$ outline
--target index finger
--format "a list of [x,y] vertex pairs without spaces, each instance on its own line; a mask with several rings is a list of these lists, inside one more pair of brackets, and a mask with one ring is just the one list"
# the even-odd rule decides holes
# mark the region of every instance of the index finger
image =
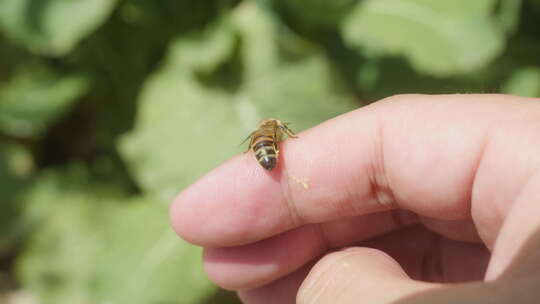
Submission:
[[[391,98],[343,115],[299,134],[299,138],[281,143],[279,165],[270,173],[260,167],[251,153],[237,156],[205,176],[178,196],[170,209],[172,225],[180,236],[193,243],[210,247],[231,246],[253,242],[308,223],[317,223],[397,208],[407,209],[422,215],[440,219],[455,220],[471,218],[471,201],[479,205],[492,205],[488,207],[479,206],[481,223],[490,226],[510,207],[498,203],[511,201],[521,182],[527,175],[528,162],[531,158],[521,157],[519,164],[512,155],[513,151],[530,151],[536,153],[515,135],[530,131],[530,121],[538,120],[540,113],[539,103],[522,98],[501,95],[443,95],[439,96],[405,95]],[[479,182],[475,180],[477,170],[485,157],[497,159],[493,175],[481,175],[486,180]],[[507,176],[510,170],[513,177],[496,188],[497,200],[492,199],[493,188],[489,180]],[[473,185],[481,185],[474,192],[480,194],[473,197]],[[511,145],[515,150],[499,149]]]

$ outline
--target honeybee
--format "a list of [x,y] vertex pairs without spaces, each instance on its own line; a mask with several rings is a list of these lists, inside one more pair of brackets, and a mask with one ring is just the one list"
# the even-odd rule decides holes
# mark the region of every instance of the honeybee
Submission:
[[248,148],[245,153],[252,149],[259,164],[265,169],[269,171],[276,167],[279,154],[279,150],[278,143],[282,141],[285,134],[293,139],[298,137],[287,127],[287,123],[284,123],[277,119],[272,118],[268,118],[263,120],[257,125],[257,129],[248,136],[244,142],[250,139],[250,143]]

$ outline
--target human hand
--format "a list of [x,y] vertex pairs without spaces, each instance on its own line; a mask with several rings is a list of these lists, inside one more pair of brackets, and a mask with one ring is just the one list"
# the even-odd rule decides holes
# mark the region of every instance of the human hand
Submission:
[[171,221],[176,232],[187,241],[204,247],[204,263],[206,272],[215,283],[225,288],[237,290],[244,303],[311,303],[315,304],[382,303],[402,304],[435,303],[540,303],[540,100],[501,95],[448,95],[442,96],[404,95],[393,97],[338,117],[299,134],[299,138],[282,142],[279,164],[271,173],[260,167],[251,153],[238,156],[208,174],[178,196],[171,208]]

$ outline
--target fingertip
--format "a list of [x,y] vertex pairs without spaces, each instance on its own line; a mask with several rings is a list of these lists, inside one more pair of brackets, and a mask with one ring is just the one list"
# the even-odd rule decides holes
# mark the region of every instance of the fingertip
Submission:
[[231,276],[231,267],[225,267],[228,265],[223,265],[223,263],[215,262],[215,260],[220,260],[221,250],[218,248],[215,249],[206,247],[203,251],[203,269],[208,279],[221,288],[228,290],[234,291],[240,289],[243,285],[241,280],[239,283],[238,279],[243,279],[236,276]]
[[292,228],[285,214],[287,210],[279,203],[281,199],[281,192],[275,191],[279,182],[273,175],[269,174],[253,160],[251,155],[240,155],[233,158],[209,173],[190,186],[176,197],[170,207],[170,220],[173,228],[180,237],[189,242],[200,246],[217,247],[236,246],[253,242],[286,230]]
[[399,279],[408,278],[408,276],[398,262],[384,251],[378,249],[366,247],[346,247],[341,250],[330,253],[321,259],[315,266],[309,275],[316,279],[328,271],[342,272],[340,269],[348,270],[346,272],[353,270],[355,274],[357,268],[363,270],[358,274],[365,277],[377,278],[386,277],[393,277]]
[[219,196],[215,195],[220,184],[213,182],[213,176],[217,170],[213,170],[198,181],[187,188],[176,196],[170,206],[170,222],[173,229],[182,239],[193,244],[203,246],[212,246],[216,244],[216,239],[219,235],[215,229],[215,222],[220,220],[216,218],[216,213],[220,213],[217,207],[221,204]]
[[258,288],[241,290],[237,293],[242,302],[242,303],[251,304],[273,304],[277,303],[284,304],[295,304],[298,290],[302,282],[313,265],[313,263],[309,263],[296,271],[284,277]]
[[259,276],[255,273],[263,271],[264,265],[255,266],[257,263],[249,256],[242,254],[242,249],[233,247],[229,248],[213,248],[205,247],[203,253],[203,269],[210,281],[224,289],[234,291],[244,289],[250,289],[258,287],[257,280],[253,278]]
[[[338,297],[344,303],[352,303],[361,296],[366,299],[366,303],[388,303],[380,299],[388,299],[388,294],[389,285],[397,286],[407,281],[408,277],[398,263],[387,254],[377,249],[361,247],[352,247],[328,254],[314,266],[300,287],[297,297],[297,303],[330,303]],[[400,292],[398,287],[394,292]]]
[[219,240],[224,238],[227,232],[225,227],[221,232],[215,224],[221,220],[215,217],[219,212],[216,207],[212,213],[212,205],[219,205],[220,203],[213,195],[201,193],[199,189],[198,182],[179,194],[173,201],[170,207],[170,222],[173,229],[182,239],[190,243],[201,246],[217,246],[221,245]]
[[185,205],[181,198],[182,194],[178,194],[169,207],[169,221],[172,228],[179,237],[188,242],[196,244],[196,239],[192,239],[190,236],[192,231],[194,230],[190,225],[190,221],[184,220],[184,214],[183,209],[185,209]]
[[305,226],[250,244],[235,247],[213,248],[205,248],[203,257],[205,271],[210,279],[218,285],[226,289],[237,290],[256,288],[288,275],[309,262],[314,257],[323,253],[326,247],[321,243],[317,228],[313,226]]

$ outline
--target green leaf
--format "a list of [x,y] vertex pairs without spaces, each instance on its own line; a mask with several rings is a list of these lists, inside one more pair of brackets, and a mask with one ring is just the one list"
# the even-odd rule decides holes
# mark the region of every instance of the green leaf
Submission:
[[514,33],[518,29],[522,4],[522,0],[500,0],[500,7],[498,11],[498,21],[502,28],[508,33]]
[[504,93],[509,94],[527,97],[540,97],[540,67],[532,67],[527,67],[521,68],[515,71],[508,80],[503,87],[501,91]]
[[178,60],[170,64],[202,72],[208,72],[214,69],[221,63],[227,60],[233,53],[236,40],[236,37],[231,24],[227,17],[222,18],[200,32],[192,32],[178,42],[174,47],[180,49],[181,55],[171,58],[171,60]]
[[116,0],[79,0],[75,1],[67,0],[2,0],[0,4],[0,29],[8,37],[26,46],[29,50],[38,54],[61,56],[71,51],[79,41],[91,33],[106,20],[115,5]]
[[475,1],[463,0],[449,1],[427,0],[367,0],[360,3],[347,18],[343,25],[343,33],[348,44],[370,56],[405,56],[417,71],[437,76],[447,76],[467,73],[484,67],[500,54],[504,47],[503,36],[490,14],[496,1],[492,0],[481,0]]
[[[293,128],[297,131],[310,127],[332,117],[354,108],[356,104],[350,93],[343,89],[320,49],[308,49],[297,59],[289,60],[278,41],[277,28],[256,6],[246,3],[238,7],[231,17],[237,34],[240,38],[240,48],[226,64],[227,68],[217,68],[213,74],[204,77],[180,64],[187,53],[192,53],[199,48],[202,53],[206,46],[215,42],[178,39],[169,49],[168,59],[160,70],[146,83],[139,101],[139,114],[135,129],[120,142],[119,148],[140,186],[146,191],[166,199],[170,198],[203,174],[246,148],[238,146],[262,118],[273,117],[293,123]],[[231,78],[238,79],[235,87],[228,86]]]
[[20,238],[22,233],[19,223],[20,208],[16,197],[18,193],[28,182],[34,170],[34,161],[29,151],[22,146],[12,143],[5,143],[0,141],[0,259],[5,255],[9,254],[9,251],[15,240]]
[[41,303],[67,304],[76,303],[197,303],[211,294],[215,290],[202,273],[200,250],[181,241],[170,228],[166,206],[153,203],[145,198],[127,199],[106,186],[90,182],[82,169],[76,169],[69,172],[44,174],[36,185],[29,191],[25,201],[27,221],[34,230],[22,256],[18,259],[18,274],[23,287],[39,297]]
[[140,202],[129,202],[133,205],[119,212],[108,214],[111,222],[106,234],[106,243],[110,244],[109,248],[98,261],[99,265],[96,270],[101,273],[99,292],[102,296],[101,301],[108,299],[116,303],[175,303],[181,300],[186,303],[196,303],[215,290],[202,272],[201,249],[181,241],[169,226],[168,208],[162,205],[154,206],[153,202],[147,200]]
[[77,97],[81,96],[87,90],[87,81],[85,77],[74,75],[60,75],[42,66],[34,65],[28,67],[22,66],[9,81],[0,86],[0,131],[13,136],[24,137],[41,136],[49,124],[53,122],[70,109]]
[[0,141],[0,179],[2,182],[0,185],[0,189],[7,189],[10,184],[9,181],[20,180],[27,178],[32,174],[35,168],[33,157],[27,149],[21,145],[13,143],[7,143]]

